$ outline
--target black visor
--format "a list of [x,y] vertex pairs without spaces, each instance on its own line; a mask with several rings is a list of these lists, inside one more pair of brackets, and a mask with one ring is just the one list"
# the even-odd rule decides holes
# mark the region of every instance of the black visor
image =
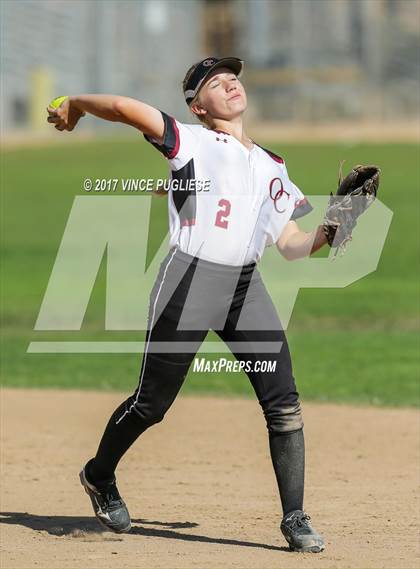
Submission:
[[233,73],[239,77],[243,68],[243,61],[234,57],[228,57],[219,59],[214,57],[209,57],[199,62],[190,74],[185,87],[184,92],[186,102],[188,106],[197,94],[204,80],[209,74],[212,71],[217,68],[224,67],[231,69]]

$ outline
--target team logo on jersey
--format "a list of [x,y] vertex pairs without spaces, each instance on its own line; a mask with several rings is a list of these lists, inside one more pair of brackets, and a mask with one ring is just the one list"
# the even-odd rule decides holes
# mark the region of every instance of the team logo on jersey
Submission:
[[206,67],[208,67],[214,64],[215,60],[213,59],[207,59],[203,61],[202,65]]
[[270,196],[274,203],[275,210],[279,213],[283,213],[287,208],[281,209],[279,203],[281,199],[284,205],[284,199],[282,200],[283,196],[287,196],[287,202],[291,196],[288,192],[284,190],[283,181],[279,178],[275,178],[271,180],[269,188],[270,192]]

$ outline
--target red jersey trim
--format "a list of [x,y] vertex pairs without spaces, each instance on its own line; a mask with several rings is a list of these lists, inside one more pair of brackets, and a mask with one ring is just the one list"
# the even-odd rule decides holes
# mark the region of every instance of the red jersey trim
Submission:
[[[284,162],[283,158],[282,158],[266,148],[262,147],[262,146],[257,144],[257,146],[258,146],[268,154],[273,160],[274,161],[280,164],[284,164]],[[255,141],[254,144],[256,144]]]
[[272,159],[276,162],[282,164],[284,164],[284,160],[279,156],[278,156],[270,151],[267,150],[267,152]]
[[230,136],[230,134],[222,130],[218,129],[211,129],[215,132],[220,134],[224,134]]
[[186,219],[182,220],[181,225],[181,227],[185,227],[194,226],[196,222],[196,219],[194,218],[190,219]]
[[295,209],[304,205],[308,203],[306,198],[304,198],[300,200],[295,202]]
[[171,159],[175,158],[179,151],[180,143],[180,139],[179,130],[177,126],[176,121],[173,117],[170,117],[174,134],[175,136],[175,144],[173,149],[168,153],[167,158]]

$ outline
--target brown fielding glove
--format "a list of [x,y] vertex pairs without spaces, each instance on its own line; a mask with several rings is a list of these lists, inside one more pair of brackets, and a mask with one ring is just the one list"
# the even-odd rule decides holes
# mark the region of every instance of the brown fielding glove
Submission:
[[336,247],[344,252],[347,244],[351,240],[352,232],[357,223],[358,217],[372,204],[375,199],[379,185],[380,171],[379,167],[372,165],[357,165],[351,171],[342,181],[340,172],[338,191],[336,195],[331,194],[323,224],[323,229],[330,247]]

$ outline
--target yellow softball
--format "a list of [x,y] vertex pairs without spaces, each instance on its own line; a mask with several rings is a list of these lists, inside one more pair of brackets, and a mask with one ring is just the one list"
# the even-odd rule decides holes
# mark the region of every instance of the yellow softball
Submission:
[[68,96],[61,96],[57,97],[50,102],[49,107],[56,109],[67,99],[68,99]]

